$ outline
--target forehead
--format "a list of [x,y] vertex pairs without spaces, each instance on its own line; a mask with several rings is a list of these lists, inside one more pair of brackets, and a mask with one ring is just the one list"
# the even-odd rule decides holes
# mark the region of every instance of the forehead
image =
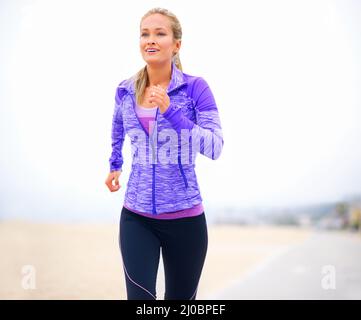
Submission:
[[165,30],[169,30],[170,28],[170,23],[169,19],[165,16],[160,14],[153,14],[149,16],[142,20],[141,25],[141,30],[161,30],[161,29]]

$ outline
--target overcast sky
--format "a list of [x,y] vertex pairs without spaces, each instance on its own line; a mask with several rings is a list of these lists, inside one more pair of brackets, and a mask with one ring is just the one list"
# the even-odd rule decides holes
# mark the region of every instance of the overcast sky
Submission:
[[111,120],[116,86],[145,65],[138,48],[140,19],[145,12],[155,6],[165,7],[175,13],[182,24],[183,34],[180,56],[185,73],[202,77],[208,82],[217,102],[224,134],[224,150],[216,162],[198,155],[196,168],[205,208],[234,204],[241,207],[258,206],[284,206],[340,200],[349,195],[361,193],[361,58],[361,1],[339,1],[282,1],[128,1],[125,7],[124,1],[20,1],[0,0],[0,91],[1,195],[0,216],[56,217],[67,216],[82,217],[117,216],[120,212],[130,168],[130,142],[127,137],[123,151],[125,161],[120,192],[110,194],[104,183],[109,168]]

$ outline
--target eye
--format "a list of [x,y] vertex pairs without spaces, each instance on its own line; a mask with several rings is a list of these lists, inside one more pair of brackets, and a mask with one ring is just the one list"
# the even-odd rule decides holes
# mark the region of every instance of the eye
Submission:
[[[142,33],[141,36],[145,36],[149,34],[147,33]],[[167,35],[164,33],[159,33],[156,35]]]

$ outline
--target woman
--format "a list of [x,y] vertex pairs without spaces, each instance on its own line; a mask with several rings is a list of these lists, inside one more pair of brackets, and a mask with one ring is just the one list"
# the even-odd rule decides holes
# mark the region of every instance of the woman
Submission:
[[119,179],[123,162],[122,150],[125,134],[129,135],[133,152],[132,156],[133,160],[120,218],[119,243],[122,256],[128,299],[156,299],[156,283],[161,247],[165,277],[165,292],[164,299],[180,300],[196,298],[198,285],[206,255],[208,242],[207,227],[204,210],[195,172],[195,157],[198,152],[212,159],[217,159],[221,153],[223,145],[223,137],[216,103],[207,82],[202,78],[183,73],[179,57],[182,32],[180,24],[175,15],[165,9],[155,7],[142,17],[140,27],[140,51],[147,65],[132,77],[121,82],[117,87],[112,125],[112,153],[109,159],[110,172],[105,182],[111,192],[120,190]]

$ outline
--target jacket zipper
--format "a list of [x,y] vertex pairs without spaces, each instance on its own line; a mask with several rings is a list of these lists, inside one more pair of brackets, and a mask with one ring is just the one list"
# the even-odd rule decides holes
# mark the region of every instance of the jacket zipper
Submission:
[[[140,126],[146,134],[147,135],[152,147],[152,157],[153,161],[152,166],[152,179],[153,177],[152,186],[152,214],[157,214],[156,210],[155,197],[155,167],[154,158],[155,160],[154,153],[154,146],[152,142],[152,135],[150,137],[149,134],[144,128],[135,110],[135,101],[133,97],[133,95],[131,95],[131,96],[133,103],[133,111],[137,119]],[[155,121],[156,123],[159,110],[159,107],[158,107],[156,112]],[[153,134],[155,132],[151,133]]]
[[[153,164],[152,162],[153,170],[153,174],[152,189],[152,193],[153,209],[152,213],[155,214],[157,214],[156,210],[155,195],[155,160],[154,147],[153,142],[152,145],[152,154]],[[155,119],[155,123],[156,123],[159,110],[159,108],[157,108]],[[153,137],[154,132],[153,130],[152,135]],[[153,139],[149,140],[152,141],[152,140]]]
[[188,184],[186,176],[185,176],[183,168],[181,162],[180,155],[178,155],[178,164],[183,178],[184,182],[186,188],[188,188]]

